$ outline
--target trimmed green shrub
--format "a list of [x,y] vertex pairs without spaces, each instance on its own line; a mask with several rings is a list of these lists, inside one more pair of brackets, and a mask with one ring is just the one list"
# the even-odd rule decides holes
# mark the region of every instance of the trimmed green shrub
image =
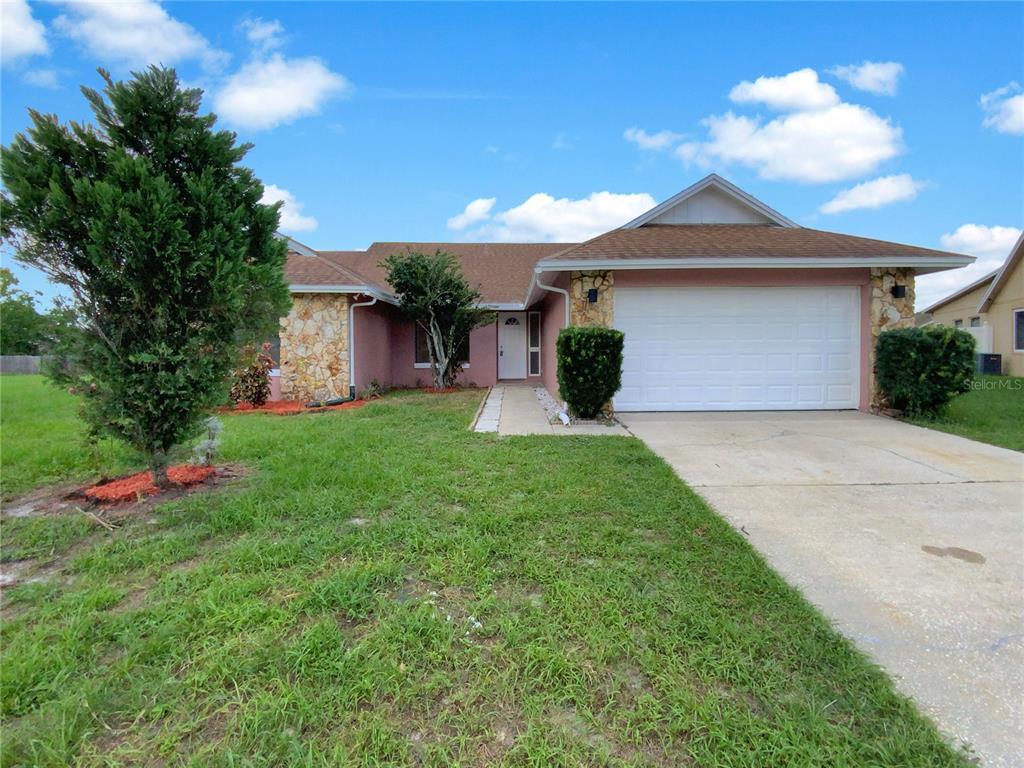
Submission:
[[875,371],[877,384],[891,407],[899,409],[912,416],[934,415],[942,411],[954,397],[964,391],[974,372],[974,339],[968,332],[941,325],[930,325],[919,328],[896,329],[882,333],[877,341]]
[[561,330],[557,340],[557,378],[561,394],[573,415],[583,418],[593,418],[598,415],[603,407],[621,387],[624,334],[620,331],[608,328],[588,326],[581,327],[573,326]]

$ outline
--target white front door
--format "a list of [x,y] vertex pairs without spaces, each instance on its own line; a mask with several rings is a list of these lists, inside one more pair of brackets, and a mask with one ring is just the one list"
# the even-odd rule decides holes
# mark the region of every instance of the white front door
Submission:
[[618,411],[674,411],[852,409],[859,404],[860,306],[859,287],[813,287],[688,287],[616,288],[614,300],[614,325],[625,334],[622,386],[612,402]]
[[503,312],[498,314],[498,379],[525,379],[527,375],[527,335],[526,312]]

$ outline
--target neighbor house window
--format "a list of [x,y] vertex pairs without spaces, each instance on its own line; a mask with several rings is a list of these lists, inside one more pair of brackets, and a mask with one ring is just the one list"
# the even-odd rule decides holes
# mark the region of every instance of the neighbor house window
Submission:
[[1013,314],[1014,316],[1014,351],[1020,352],[1024,352],[1024,309],[1016,309]]
[[541,344],[540,325],[540,312],[528,312],[528,319],[529,370],[529,376],[538,376],[541,372],[541,359],[540,348]]
[[[415,324],[415,364],[420,365],[429,366],[430,362],[430,358],[428,349],[426,332],[417,324]],[[464,365],[468,364],[469,360],[469,342],[468,337],[458,349],[458,362]]]
[[961,319],[958,319],[954,320],[954,327],[957,328],[962,328],[963,326],[963,320]]
[[981,321],[980,317],[971,317],[970,320],[970,327],[974,328],[981,327]]

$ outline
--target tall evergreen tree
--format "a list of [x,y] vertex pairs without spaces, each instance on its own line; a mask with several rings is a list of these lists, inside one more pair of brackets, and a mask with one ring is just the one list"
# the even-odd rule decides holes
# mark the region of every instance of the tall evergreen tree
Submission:
[[262,185],[240,162],[252,145],[236,143],[235,133],[214,129],[215,115],[199,115],[202,91],[181,87],[174,69],[152,67],[124,82],[115,82],[102,69],[103,93],[83,86],[97,125],[61,124],[56,116],[30,111],[32,126],[2,150],[0,175],[6,188],[0,201],[3,236],[15,243],[16,259],[44,270],[52,280],[70,287],[85,330],[77,336],[72,384],[83,396],[83,414],[94,433],[114,435],[147,455],[158,485],[167,485],[167,451],[197,432],[207,412],[224,397],[226,378],[240,346],[268,334],[289,305],[289,292],[282,276],[287,247],[276,235],[280,205],[261,205]]

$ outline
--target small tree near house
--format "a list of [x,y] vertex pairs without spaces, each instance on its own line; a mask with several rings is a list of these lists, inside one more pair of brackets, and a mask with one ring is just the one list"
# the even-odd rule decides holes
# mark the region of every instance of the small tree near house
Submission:
[[491,311],[479,309],[480,294],[470,286],[463,275],[458,262],[451,254],[439,251],[432,254],[409,252],[389,256],[381,265],[388,272],[388,280],[398,296],[402,313],[424,331],[432,371],[433,385],[440,390],[453,385],[459,372],[458,350],[467,342],[470,332],[475,328],[493,321],[495,314]]
[[199,114],[201,90],[181,88],[173,69],[152,67],[126,82],[115,82],[101,70],[106,85],[102,93],[83,87],[97,125],[60,124],[56,116],[30,111],[32,126],[1,151],[3,191],[0,207],[4,239],[13,242],[18,260],[36,267],[71,290],[83,330],[75,336],[74,367],[59,376],[83,397],[83,414],[93,433],[117,436],[147,456],[157,485],[167,486],[167,457],[171,448],[199,432],[210,409],[224,400],[228,374],[242,345],[267,335],[290,304],[283,274],[287,246],[276,236],[279,207],[260,204],[263,186],[241,162],[251,145],[238,145],[232,132],[214,130],[215,116]]

